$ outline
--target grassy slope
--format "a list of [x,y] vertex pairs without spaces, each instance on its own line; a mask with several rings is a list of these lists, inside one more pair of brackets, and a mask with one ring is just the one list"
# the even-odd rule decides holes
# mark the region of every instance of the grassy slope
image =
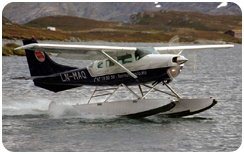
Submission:
[[220,16],[208,15],[199,13],[191,12],[184,12],[170,11],[168,12],[145,12],[142,14],[137,14],[141,19],[136,25],[139,29],[143,30],[143,27],[147,27],[149,29],[159,31],[164,31],[164,34],[171,35],[179,35],[183,41],[193,41],[199,39],[220,40],[240,43],[241,39],[234,38],[230,36],[222,34],[228,30],[234,30],[241,31],[242,27],[242,16]]
[[177,28],[194,28],[195,30],[214,31],[226,31],[232,29],[239,28],[241,31],[241,24],[242,20],[241,16],[220,16],[210,15],[193,12],[186,12],[170,11],[168,12],[145,12],[144,11],[143,16],[138,24],[139,25],[148,25],[155,29],[162,28],[164,28],[163,29],[172,27]]
[[2,56],[15,55],[21,56],[25,56],[25,51],[23,50],[13,50],[18,47],[20,46],[14,43],[7,43],[6,45],[2,47]]
[[4,17],[3,16],[2,29],[2,38],[9,39],[16,39],[14,38],[21,39],[28,38],[34,35],[37,39],[42,40],[59,40],[61,41],[70,37],[68,35],[64,32],[61,31],[53,32],[49,30],[41,28],[29,27],[24,25],[20,25],[12,23],[12,22]]
[[88,30],[96,28],[107,28],[115,26],[118,23],[114,22],[98,21],[90,19],[81,18],[69,16],[48,16],[50,17],[45,17],[36,19],[31,21],[26,24],[25,25],[29,27],[46,28],[49,26],[51,26],[55,27],[64,31],[73,31]]
[[[3,38],[10,38],[8,39],[17,38],[22,39],[34,35],[36,39],[41,40],[60,40],[60,41],[74,37],[78,38],[84,41],[101,40],[105,41],[124,42],[168,42],[174,35],[179,35],[182,41],[193,41],[199,39],[221,40],[223,41],[241,43],[241,39],[234,38],[223,34],[226,31],[232,29],[241,30],[242,24],[241,16],[215,16],[198,13],[184,12],[170,11],[168,12],[145,12],[142,14],[138,14],[140,21],[135,25],[123,25],[119,22],[113,22],[99,21],[75,17],[64,16],[46,17],[36,19],[24,25],[20,25],[17,27],[13,26],[3,25]],[[57,31],[53,32],[45,28],[49,26],[56,27]]]

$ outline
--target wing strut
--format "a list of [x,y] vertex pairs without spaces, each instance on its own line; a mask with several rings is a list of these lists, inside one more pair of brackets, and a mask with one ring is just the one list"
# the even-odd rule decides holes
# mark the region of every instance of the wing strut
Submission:
[[139,78],[133,73],[121,64],[114,59],[102,50],[100,51],[113,62],[119,66],[126,71],[129,75],[135,79]]

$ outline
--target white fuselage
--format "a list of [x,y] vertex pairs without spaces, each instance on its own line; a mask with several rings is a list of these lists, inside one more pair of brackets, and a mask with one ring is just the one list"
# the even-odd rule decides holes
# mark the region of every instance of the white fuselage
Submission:
[[[174,58],[179,57],[185,59],[183,58],[185,57],[172,54],[149,54],[137,60],[137,59],[134,53],[130,54],[130,59],[126,62],[124,63],[120,61],[119,62],[125,67],[129,70],[131,71],[146,70],[151,69],[164,68],[168,67],[171,68],[180,69],[181,66],[183,66],[183,64],[178,65],[177,61],[174,61]],[[94,63],[87,67],[87,69],[92,77],[107,75],[111,74],[115,74],[124,72],[124,70],[122,68],[115,64],[110,65],[111,63],[112,62],[108,59],[103,59],[105,60],[95,61]],[[176,70],[174,71],[173,69],[173,72],[176,72]]]

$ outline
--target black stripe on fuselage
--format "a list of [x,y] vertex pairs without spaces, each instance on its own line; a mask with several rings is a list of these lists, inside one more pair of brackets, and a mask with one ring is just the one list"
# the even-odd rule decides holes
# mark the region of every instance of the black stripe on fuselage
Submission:
[[145,70],[133,71],[134,74],[138,76],[138,80],[135,79],[125,72],[123,73],[112,74],[100,76],[92,77],[86,68],[69,71],[52,75],[51,76],[41,77],[34,79],[34,82],[43,83],[53,85],[69,85],[76,86],[89,85],[108,86],[112,86],[119,85],[122,83],[128,85],[135,85],[153,81],[161,79],[163,80],[169,79],[167,72],[168,67],[163,68],[151,69]]

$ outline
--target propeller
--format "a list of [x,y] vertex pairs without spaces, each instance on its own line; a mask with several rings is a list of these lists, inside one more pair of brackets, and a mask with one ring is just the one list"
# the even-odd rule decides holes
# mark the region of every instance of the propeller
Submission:
[[[183,61],[180,60],[180,58],[178,58],[177,57],[177,61],[179,59],[180,62],[179,63],[177,62],[178,64],[182,62],[183,64],[184,62],[184,66],[187,66],[185,67],[193,72],[195,72],[196,68],[196,54],[193,52],[190,53],[192,54],[188,54],[187,57],[188,60],[187,63],[183,57]],[[174,46],[180,45],[180,41],[179,41],[180,39],[178,35],[177,35],[173,37],[172,37],[169,42],[169,46],[175,45]],[[169,52],[172,53],[178,53],[179,56],[183,51],[184,50],[173,50]]]
[[[193,72],[195,72],[196,68],[196,57],[195,53],[192,53],[186,56],[188,57],[186,58],[182,55],[180,54],[184,51],[182,50],[170,50],[169,53],[176,54],[178,54],[179,55],[172,60],[176,62],[177,62],[178,65],[184,64],[184,66],[187,66],[185,67]],[[171,80],[173,80],[180,72],[175,71],[178,70],[182,71],[178,68],[173,68],[169,69],[167,73],[169,74]],[[179,41],[180,39],[178,35],[177,35],[172,38],[171,38],[169,42],[169,46],[178,46],[180,45],[180,41]]]

